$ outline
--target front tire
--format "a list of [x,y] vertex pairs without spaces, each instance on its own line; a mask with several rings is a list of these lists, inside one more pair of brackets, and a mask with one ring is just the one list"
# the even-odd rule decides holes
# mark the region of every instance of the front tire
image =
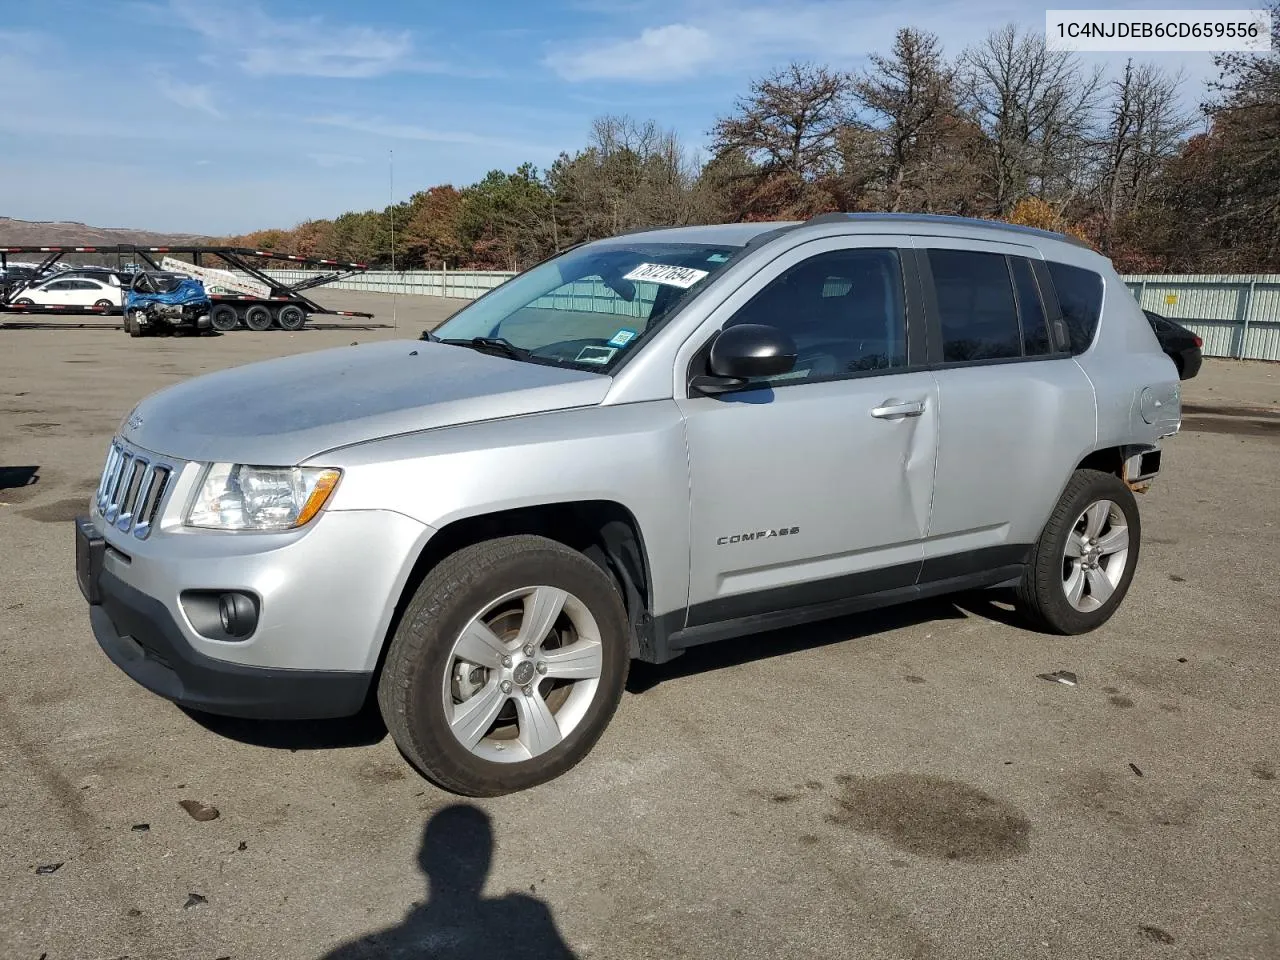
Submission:
[[1108,621],[1127,594],[1138,560],[1141,536],[1140,514],[1133,492],[1118,476],[1100,471],[1081,469],[1072,476],[1033,549],[1030,563],[1017,589],[1018,607],[1035,625],[1054,633],[1073,635],[1092,631]]
[[622,694],[629,665],[629,635],[623,601],[610,576],[581,553],[544,537],[517,535],[484,542],[459,550],[430,571],[417,589],[393,637],[378,688],[379,707],[389,731],[403,754],[428,778],[446,790],[469,796],[495,796],[533,787],[564,774],[586,756],[611,720]]
[[140,319],[143,315],[141,311],[135,310],[126,312],[125,321],[125,328],[131,338],[136,338],[141,337],[144,332]]

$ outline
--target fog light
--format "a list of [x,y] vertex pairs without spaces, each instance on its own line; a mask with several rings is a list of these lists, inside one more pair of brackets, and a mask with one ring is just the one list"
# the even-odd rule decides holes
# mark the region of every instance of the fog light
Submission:
[[203,590],[183,591],[180,599],[184,612],[196,632],[207,639],[222,641],[237,641],[251,636],[256,629],[260,613],[260,601],[254,594],[241,591]]
[[224,593],[219,598],[219,615],[223,629],[228,635],[238,638],[250,635],[256,625],[256,610],[250,598],[240,593]]

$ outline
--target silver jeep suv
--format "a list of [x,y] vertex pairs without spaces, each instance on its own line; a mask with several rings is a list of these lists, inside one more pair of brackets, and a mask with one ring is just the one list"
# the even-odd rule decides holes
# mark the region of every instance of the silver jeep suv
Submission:
[[77,521],[77,573],[97,640],[109,658],[144,687],[195,710],[268,719],[351,716],[374,698],[396,743],[423,774],[453,792],[494,796],[562,775],[591,749],[618,706],[631,659],[662,663],[699,644],[963,589],[1013,585],[1028,621],[1055,632],[1082,633],[1105,623],[1126,594],[1139,555],[1140,519],[1134,496],[1160,469],[1160,441],[1180,429],[1179,375],[1109,261],[1065,236],[998,223],[930,216],[831,214],[802,223],[741,224],[643,231],[577,246],[511,279],[418,340],[371,343],[255,363],[189,380],[143,399],[114,438],[90,513]]

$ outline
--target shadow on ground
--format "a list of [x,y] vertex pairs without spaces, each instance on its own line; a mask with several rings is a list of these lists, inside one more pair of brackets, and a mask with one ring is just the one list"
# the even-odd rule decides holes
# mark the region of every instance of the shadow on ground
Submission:
[[210,732],[244,744],[266,748],[295,751],[304,750],[325,750],[369,746],[379,742],[388,734],[375,705],[369,704],[356,716],[335,719],[294,721],[246,719],[214,715],[178,707],[190,718]]
[[519,892],[486,899],[482,894],[495,846],[490,816],[470,804],[456,804],[440,810],[426,823],[417,860],[428,885],[426,902],[414,905],[399,925],[347,942],[324,956],[321,960],[368,960],[393,957],[408,960],[519,960],[526,957],[542,960],[571,960],[575,956],[562,938],[546,903],[534,896]]
[[667,680],[709,672],[763,659],[821,647],[933,621],[961,620],[974,616],[1021,628],[1028,627],[1013,607],[1013,590],[991,589],[923,600],[786,629],[767,632],[693,648],[668,664],[656,665],[636,661],[632,663],[627,684],[628,693],[642,693]]

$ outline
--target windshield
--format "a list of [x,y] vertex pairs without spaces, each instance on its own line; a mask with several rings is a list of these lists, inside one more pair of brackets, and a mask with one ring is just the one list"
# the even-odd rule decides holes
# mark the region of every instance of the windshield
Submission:
[[475,338],[504,339],[520,351],[522,359],[571,365],[606,373],[682,304],[701,290],[743,248],[723,245],[636,242],[593,246],[570,251],[517,276],[453,316],[433,333],[440,340],[470,342]]
[[186,278],[179,275],[160,273],[144,273],[136,275],[133,284],[134,290],[141,293],[166,294],[175,292]]

